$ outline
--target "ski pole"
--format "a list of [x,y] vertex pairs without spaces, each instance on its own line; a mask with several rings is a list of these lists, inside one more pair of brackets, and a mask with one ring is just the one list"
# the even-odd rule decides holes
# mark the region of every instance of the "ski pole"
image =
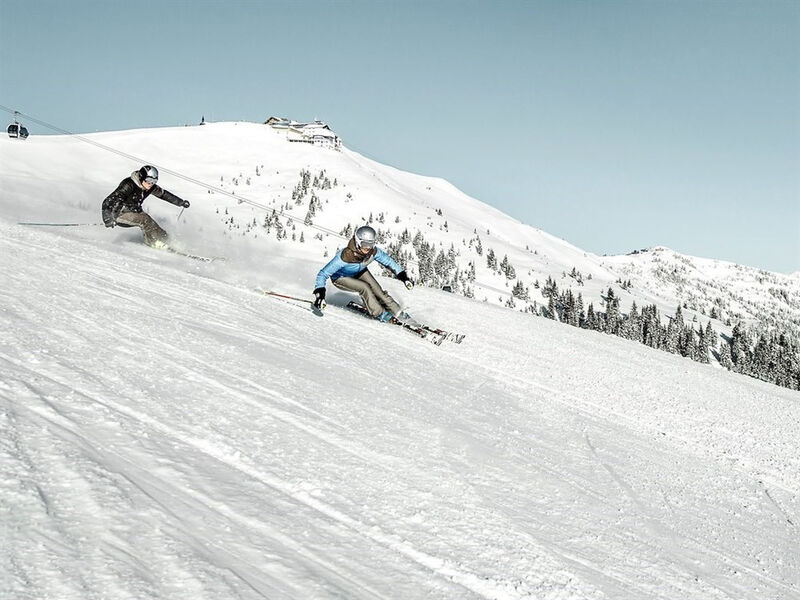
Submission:
[[271,291],[264,291],[263,293],[266,295],[298,301],[311,304],[314,304],[314,301],[303,298],[287,295]]
[[100,223],[47,223],[25,222],[19,222],[18,225],[29,226],[41,226],[64,227],[91,226],[98,226]]

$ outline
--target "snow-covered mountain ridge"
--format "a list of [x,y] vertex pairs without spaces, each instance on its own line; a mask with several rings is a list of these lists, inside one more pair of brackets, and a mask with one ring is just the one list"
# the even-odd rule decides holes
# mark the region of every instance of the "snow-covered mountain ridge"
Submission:
[[665,247],[655,247],[622,256],[605,257],[609,264],[625,279],[637,282],[643,293],[654,295],[660,293],[673,296],[691,310],[708,316],[713,314],[715,320],[727,323],[738,320],[758,322],[766,328],[796,332],[800,331],[800,274],[786,275],[753,268],[725,261],[701,258],[684,255]]

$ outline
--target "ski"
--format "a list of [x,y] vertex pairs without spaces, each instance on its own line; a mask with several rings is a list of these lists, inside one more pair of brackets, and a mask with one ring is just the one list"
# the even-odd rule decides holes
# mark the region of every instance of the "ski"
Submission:
[[225,261],[225,257],[211,257],[199,255],[193,253],[185,252],[168,246],[163,249],[171,253],[191,259],[203,262]]
[[[416,335],[423,339],[425,339],[438,346],[445,340],[442,336],[435,335],[429,335],[432,333],[420,327],[402,323],[394,318],[387,322],[390,324],[401,326],[407,331]],[[369,318],[373,319],[365,307],[351,300],[345,307],[345,308]]]
[[451,332],[446,331],[438,328],[432,328],[425,325],[421,325],[420,327],[425,330],[438,335],[443,336],[445,340],[456,344],[460,344],[463,340],[465,338],[465,334],[459,334]]
[[401,318],[392,317],[392,321],[396,321],[400,324],[409,325],[423,330],[435,335],[442,336],[444,340],[459,344],[462,342],[465,336],[464,334],[459,334],[447,331],[440,328],[436,328],[420,323],[405,313],[401,313]]
[[[393,317],[388,323],[402,327],[405,330],[415,334],[420,337],[438,346],[447,339],[446,332],[442,332],[425,326],[403,322]],[[351,310],[369,318],[373,318],[366,309],[365,307],[351,300],[344,308]]]

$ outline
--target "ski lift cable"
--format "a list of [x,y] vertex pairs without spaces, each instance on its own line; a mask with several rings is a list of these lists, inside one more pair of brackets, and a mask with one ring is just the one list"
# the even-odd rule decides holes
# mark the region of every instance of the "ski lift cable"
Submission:
[[[220,193],[235,199],[239,203],[247,204],[267,212],[273,212],[277,215],[293,222],[299,221],[305,225],[304,220],[280,210],[265,205],[242,196],[237,195],[222,188],[211,185],[177,171],[164,167],[158,167],[161,171],[180,179],[216,193]],[[0,110],[19,115],[30,121],[56,132],[66,135],[137,163],[142,164],[153,164],[142,158],[100,143],[86,137],[69,131],[0,104]],[[348,238],[335,230],[312,224],[306,226],[317,230],[323,233],[337,237],[343,240]],[[419,261],[408,256],[408,262],[419,266]]]

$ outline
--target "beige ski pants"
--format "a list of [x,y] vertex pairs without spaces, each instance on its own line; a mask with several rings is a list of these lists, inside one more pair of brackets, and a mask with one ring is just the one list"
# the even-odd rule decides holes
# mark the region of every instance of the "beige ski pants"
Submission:
[[358,293],[368,311],[373,317],[377,317],[385,310],[389,310],[393,315],[397,316],[401,311],[399,304],[382,288],[371,273],[367,270],[354,277],[342,277],[333,282],[336,287],[346,291]]

